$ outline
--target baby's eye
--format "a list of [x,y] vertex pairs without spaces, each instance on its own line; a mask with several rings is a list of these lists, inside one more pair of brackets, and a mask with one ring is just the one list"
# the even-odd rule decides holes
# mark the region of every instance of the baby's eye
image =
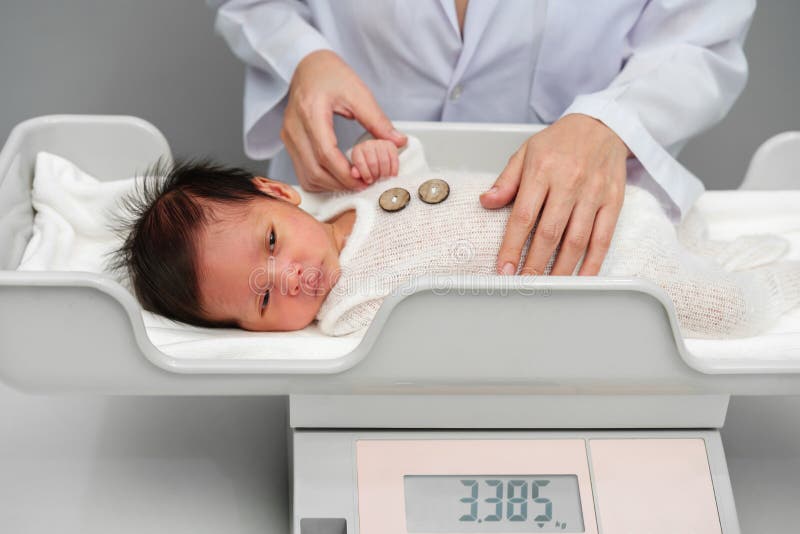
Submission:
[[263,314],[263,312],[267,306],[269,301],[270,293],[269,291],[266,291],[263,298],[261,306],[261,310]]
[[276,240],[275,236],[274,231],[270,230],[268,241],[269,246],[269,250],[271,253],[274,249],[275,244]]

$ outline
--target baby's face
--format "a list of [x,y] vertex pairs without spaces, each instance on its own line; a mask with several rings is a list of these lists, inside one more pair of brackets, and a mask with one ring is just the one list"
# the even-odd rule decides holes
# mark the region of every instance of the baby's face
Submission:
[[[198,237],[197,248],[198,278],[200,297],[206,315],[210,320],[232,321],[242,328],[257,331],[285,331],[301,329],[312,322],[339,275],[339,252],[329,225],[318,221],[298,207],[300,196],[286,184],[271,182],[289,188],[280,193],[282,199],[263,198],[254,200],[243,206],[214,208],[214,215]],[[277,196],[276,191],[270,189],[269,193]]]

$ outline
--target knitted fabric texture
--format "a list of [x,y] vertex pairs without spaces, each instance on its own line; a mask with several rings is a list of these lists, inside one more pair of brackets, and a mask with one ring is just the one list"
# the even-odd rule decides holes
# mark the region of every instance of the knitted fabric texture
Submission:
[[[341,195],[331,200],[318,216],[323,221],[348,209],[356,209],[356,222],[340,256],[341,276],[318,312],[319,328],[328,335],[344,335],[367,327],[373,319],[384,298],[421,275],[495,275],[497,256],[512,207],[490,210],[481,207],[478,196],[494,184],[495,175],[449,172],[422,172],[381,181],[359,193]],[[695,213],[676,229],[651,193],[629,184],[612,242],[599,275],[646,278],[660,286],[673,301],[684,337],[726,338],[754,335],[776,320],[780,314],[800,303],[800,262],[774,262],[786,252],[786,242],[777,236],[745,238],[733,244],[708,241],[702,220]],[[425,204],[417,195],[418,186],[430,178],[442,178],[450,184],[449,198],[438,204]],[[378,196],[390,187],[403,187],[413,195],[407,206],[398,212],[384,212],[378,205]],[[551,271],[555,253],[548,263],[545,274]]]

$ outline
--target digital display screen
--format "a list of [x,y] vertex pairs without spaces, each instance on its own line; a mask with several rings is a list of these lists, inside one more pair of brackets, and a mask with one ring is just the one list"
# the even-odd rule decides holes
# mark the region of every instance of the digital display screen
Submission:
[[540,532],[544,533],[567,532],[584,532],[578,481],[576,475],[405,475],[404,480],[407,531],[411,533],[418,532],[432,533],[511,532]]

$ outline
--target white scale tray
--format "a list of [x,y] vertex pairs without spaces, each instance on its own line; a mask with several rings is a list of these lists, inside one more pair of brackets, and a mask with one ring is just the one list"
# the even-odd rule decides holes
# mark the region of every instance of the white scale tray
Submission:
[[[105,276],[78,272],[19,272],[15,270],[31,231],[30,189],[35,154],[44,150],[63,156],[91,174],[109,180],[124,178],[161,156],[171,154],[166,140],[152,125],[132,117],[100,116],[50,116],[25,121],[14,130],[0,154],[0,283],[0,378],[21,388],[43,391],[75,391],[129,394],[452,393],[577,394],[774,394],[798,392],[800,353],[790,359],[762,352],[748,359],[700,358],[680,336],[671,302],[657,286],[646,281],[548,277],[531,281],[515,280],[508,295],[499,295],[490,281],[480,287],[461,285],[467,294],[435,295],[426,279],[421,279],[412,295],[389,297],[365,336],[352,350],[341,356],[310,354],[295,358],[179,358],[160,351],[147,335],[140,306],[126,290]],[[537,127],[514,125],[400,123],[399,127],[424,141],[431,166],[496,171],[503,167],[509,154]],[[548,297],[521,295],[514,288],[543,290]],[[437,333],[424,327],[436,319]]]

